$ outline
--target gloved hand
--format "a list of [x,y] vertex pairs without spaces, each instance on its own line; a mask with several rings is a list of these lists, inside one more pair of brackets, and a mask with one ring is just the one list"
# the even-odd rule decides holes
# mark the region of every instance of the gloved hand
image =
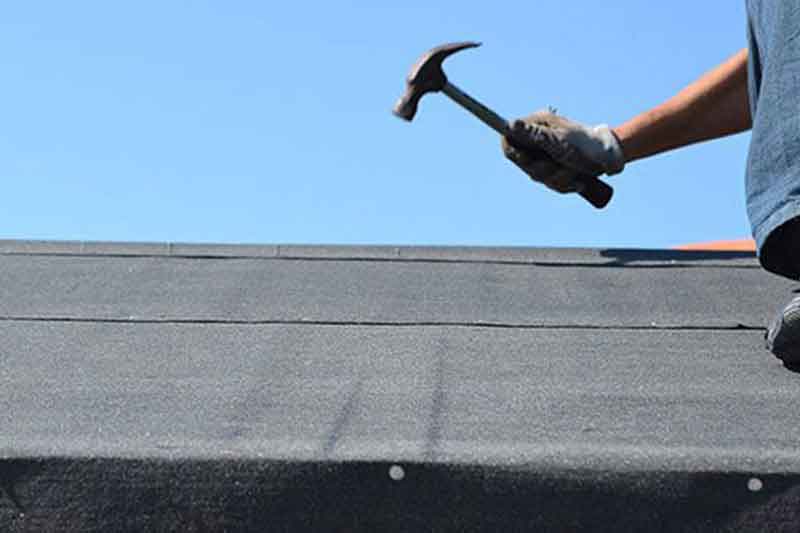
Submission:
[[[625,164],[625,158],[619,141],[607,125],[588,127],[559,116],[550,111],[539,111],[524,119],[514,121],[511,126],[511,132],[502,139],[502,146],[505,156],[517,165],[533,179],[561,193],[574,192],[576,188],[576,177],[583,175],[596,177],[602,174],[613,175],[622,171]],[[539,157],[542,151],[551,159]]]

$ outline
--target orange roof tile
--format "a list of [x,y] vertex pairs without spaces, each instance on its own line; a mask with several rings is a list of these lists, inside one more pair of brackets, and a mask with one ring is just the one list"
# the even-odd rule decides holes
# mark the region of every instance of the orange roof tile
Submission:
[[755,242],[751,239],[741,239],[737,240],[714,241],[701,243],[690,244],[674,247],[679,250],[697,250],[704,251],[708,250],[725,251],[756,251]]

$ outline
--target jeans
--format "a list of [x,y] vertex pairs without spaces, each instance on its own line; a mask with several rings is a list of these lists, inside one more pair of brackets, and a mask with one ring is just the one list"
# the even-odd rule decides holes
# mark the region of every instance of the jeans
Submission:
[[761,264],[769,271],[794,279],[800,278],[800,222],[793,220],[800,216],[800,0],[746,0],[748,19],[748,41],[750,52],[748,65],[750,106],[753,119],[753,127],[746,172],[746,199],[747,209]]

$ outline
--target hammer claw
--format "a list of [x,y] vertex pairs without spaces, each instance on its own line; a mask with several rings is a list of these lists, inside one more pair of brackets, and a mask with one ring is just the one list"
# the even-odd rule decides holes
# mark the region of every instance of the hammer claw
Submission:
[[433,48],[420,57],[412,67],[407,78],[406,91],[394,106],[393,114],[410,122],[415,116],[419,100],[428,92],[442,91],[447,83],[447,79],[442,68],[442,64],[447,57],[464,49],[478,47],[482,43],[472,42],[457,42],[443,45]]

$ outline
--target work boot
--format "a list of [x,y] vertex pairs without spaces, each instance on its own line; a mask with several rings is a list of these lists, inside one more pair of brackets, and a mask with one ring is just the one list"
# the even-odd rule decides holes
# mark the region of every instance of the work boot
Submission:
[[800,365],[800,295],[794,297],[776,317],[771,324],[766,335],[766,347],[777,357],[781,359],[788,365]]

